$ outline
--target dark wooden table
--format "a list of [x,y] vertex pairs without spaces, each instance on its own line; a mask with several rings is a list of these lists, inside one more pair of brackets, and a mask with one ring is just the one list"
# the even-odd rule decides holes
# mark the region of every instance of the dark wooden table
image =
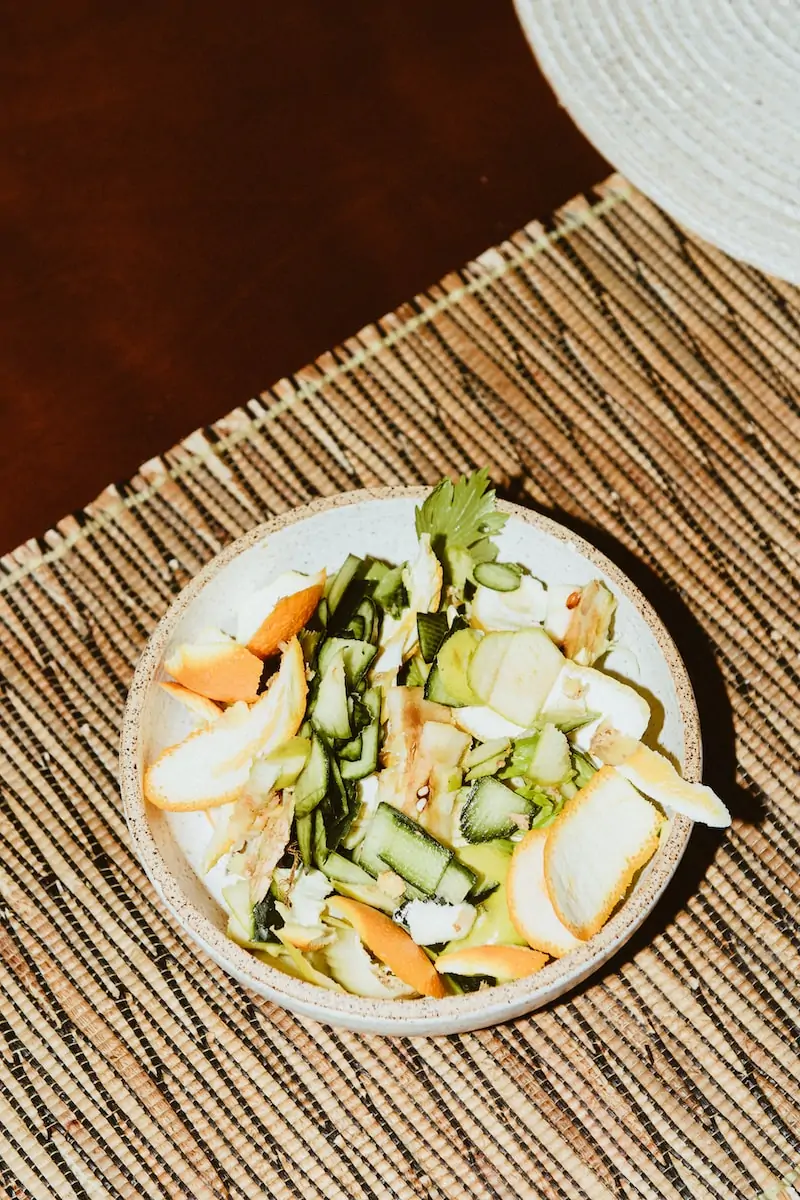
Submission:
[[0,279],[0,551],[38,533],[198,425],[211,421],[534,217],[542,217],[609,170],[563,113],[540,75],[507,0],[337,0],[240,0],[230,5],[214,0],[46,0],[17,4],[0,5],[0,203],[3,270]]

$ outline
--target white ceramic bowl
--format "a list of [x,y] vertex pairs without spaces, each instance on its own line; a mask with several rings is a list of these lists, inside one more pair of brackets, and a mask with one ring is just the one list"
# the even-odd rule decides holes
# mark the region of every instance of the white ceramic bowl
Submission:
[[[157,893],[186,932],[225,971],[247,987],[294,1012],[355,1030],[401,1035],[446,1034],[478,1028],[521,1015],[557,998],[607,961],[647,917],[677,867],[692,827],[688,818],[673,817],[657,851],[624,904],[600,932],[577,951],[518,982],[450,998],[383,1002],[325,990],[281,974],[229,940],[225,933],[227,917],[218,900],[217,878],[202,879],[195,871],[211,828],[204,814],[170,814],[151,807],[142,796],[143,768],[165,747],[189,733],[190,721],[156,684],[164,678],[163,659],[172,642],[191,639],[206,626],[231,627],[236,601],[287,568],[308,572],[338,567],[349,552],[403,562],[415,550],[414,509],[427,489],[384,489],[349,493],[319,501],[252,530],[220,553],[178,596],[148,642],[133,679],[123,721],[120,770],[122,796],[133,845]],[[700,779],[701,753],[697,711],[688,675],[671,638],[642,594],[602,553],[557,523],[517,506],[500,504],[510,517],[500,538],[501,558],[526,564],[533,574],[549,583],[583,583],[600,576],[617,596],[616,637],[627,649],[628,678],[655,698],[656,722],[647,735],[679,760],[687,780]]]

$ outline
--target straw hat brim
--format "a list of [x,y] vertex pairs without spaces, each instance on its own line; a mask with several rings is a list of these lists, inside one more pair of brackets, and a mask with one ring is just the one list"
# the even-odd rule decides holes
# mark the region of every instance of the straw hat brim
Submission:
[[679,222],[725,252],[776,276],[800,284],[800,11],[796,0],[605,0],[514,0],[518,15],[539,63],[562,103],[588,138],[628,179]]

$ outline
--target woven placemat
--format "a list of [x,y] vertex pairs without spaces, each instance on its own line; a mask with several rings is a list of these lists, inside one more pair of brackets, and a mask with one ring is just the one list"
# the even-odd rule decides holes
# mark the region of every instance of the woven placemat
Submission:
[[[0,1159],[8,1197],[456,1198],[789,1197],[788,1180],[800,1177],[797,757],[798,728],[797,606],[800,358],[800,294],[686,235],[618,177],[599,188],[600,202],[577,199],[559,213],[553,233],[535,224],[209,429],[197,433],[43,537],[2,560],[2,778],[0,882]],[[491,1030],[445,1039],[389,1040],[329,1030],[269,1005],[228,979],[174,928],[128,848],[115,777],[119,723],[128,683],[146,638],[176,592],[218,549],[252,525],[317,495],[370,485],[422,483],[485,463],[508,498],[540,507],[586,533],[632,575],[664,615],[692,670],[704,727],[708,777],[737,815],[725,835],[698,829],[678,876],[643,932],[599,976],[544,1012]]]

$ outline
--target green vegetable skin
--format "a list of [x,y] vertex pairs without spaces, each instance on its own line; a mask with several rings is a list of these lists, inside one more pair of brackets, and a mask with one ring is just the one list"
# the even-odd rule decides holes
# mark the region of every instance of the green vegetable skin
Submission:
[[436,665],[444,689],[458,705],[473,705],[480,702],[468,680],[469,665],[479,646],[481,636],[476,630],[464,629],[454,634],[443,643],[436,659]]

